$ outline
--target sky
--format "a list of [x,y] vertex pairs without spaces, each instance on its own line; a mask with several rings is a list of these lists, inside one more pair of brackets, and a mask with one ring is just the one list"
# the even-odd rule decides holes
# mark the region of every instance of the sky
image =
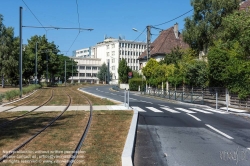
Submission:
[[[54,42],[62,53],[68,56],[72,56],[72,51],[93,46],[94,46],[99,42],[103,41],[105,36],[108,37],[119,38],[119,36],[127,40],[146,41],[146,33],[144,33],[138,38],[137,38],[147,25],[151,25],[161,29],[168,29],[178,22],[180,31],[181,32],[184,27],[184,19],[191,16],[194,12],[192,11],[177,19],[168,23],[158,26],[155,25],[161,24],[173,19],[193,9],[190,4],[190,0],[180,0],[178,1],[168,0],[104,0],[0,0],[0,14],[3,15],[4,20],[3,22],[6,27],[13,27],[15,32],[15,36],[19,36],[19,8],[23,7],[22,17],[23,21],[23,26],[55,27],[70,28],[78,28],[93,29],[93,31],[82,30],[79,34],[79,30],[48,29],[40,28],[33,28],[23,27],[23,43],[27,44],[31,36],[37,35],[41,36],[45,34],[50,42]],[[155,29],[152,29],[152,42],[159,34],[159,30]],[[136,28],[138,32],[133,31],[132,28]]]

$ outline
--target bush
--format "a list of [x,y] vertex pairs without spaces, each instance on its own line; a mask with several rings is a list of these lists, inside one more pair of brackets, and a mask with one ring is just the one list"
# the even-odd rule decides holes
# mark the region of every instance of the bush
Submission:
[[129,80],[129,87],[131,91],[138,91],[138,87],[140,86],[140,90],[143,91],[145,90],[146,82],[147,81],[140,79],[142,78],[133,78]]
[[3,97],[4,99],[4,94],[0,94],[0,102],[1,104]]
[[[20,95],[20,91],[18,90],[13,90],[5,92],[5,99],[9,101],[10,101],[14,99]],[[22,90],[24,95],[25,94],[29,93],[41,87],[41,85],[30,85],[28,87],[24,87]]]

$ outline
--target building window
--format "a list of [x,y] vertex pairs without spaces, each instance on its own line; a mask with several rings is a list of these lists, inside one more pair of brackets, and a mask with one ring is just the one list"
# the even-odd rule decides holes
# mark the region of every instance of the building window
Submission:
[[133,59],[133,63],[135,63],[135,59]]
[[91,77],[91,73],[86,73],[87,78],[88,77]]
[[138,66],[136,66],[136,70],[138,70]]
[[98,75],[95,73],[93,73],[92,76],[95,77]]
[[112,61],[112,63],[115,63],[115,58],[113,58]]
[[112,70],[115,70],[115,66],[112,66]]
[[82,77],[85,77],[85,73],[80,73],[81,78]]
[[110,46],[113,48],[115,48],[115,45],[113,44]]
[[125,43],[125,49],[127,47],[127,43]]
[[85,66],[80,66],[80,69],[85,69]]
[[122,43],[122,47],[124,47],[124,43]]
[[91,70],[91,66],[86,66],[86,70]]
[[127,55],[127,51],[125,51],[125,55]]
[[108,48],[106,49],[109,49],[109,45],[105,46]]
[[92,67],[92,70],[97,70],[97,67]]
[[121,47],[121,43],[119,43],[119,47]]
[[119,52],[119,55],[121,55],[121,49]]
[[107,52],[107,56],[109,56],[109,52]]
[[115,54],[115,51],[112,51],[112,56],[116,55]]

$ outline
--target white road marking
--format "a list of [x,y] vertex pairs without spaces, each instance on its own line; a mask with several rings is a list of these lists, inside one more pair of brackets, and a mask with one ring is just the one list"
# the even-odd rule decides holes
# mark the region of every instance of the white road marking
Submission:
[[197,113],[183,108],[175,108],[177,109],[184,112],[189,113]]
[[222,114],[229,114],[227,112],[219,111],[212,109],[205,109],[205,110],[217,113]]
[[150,104],[154,104],[152,102],[148,102],[146,101],[140,100],[142,102],[149,103]]
[[147,107],[145,108],[149,109],[154,112],[164,112],[162,111],[161,111],[153,107]]
[[112,95],[116,95],[117,94],[111,93]]
[[207,124],[206,125],[206,126],[217,132],[222,135],[229,139],[235,139],[230,136],[226,134],[211,126]]
[[248,148],[246,149],[250,150],[250,148]]
[[169,106],[158,104],[158,105],[163,107],[167,107]]
[[190,114],[186,114],[192,117],[198,121],[202,121],[200,119]]
[[[247,112],[249,111],[243,110],[241,110],[232,108],[228,108],[229,112],[230,111],[241,113]],[[227,108],[225,107],[223,107],[221,108],[220,109],[227,111]]]
[[174,110],[166,107],[160,107],[160,108],[170,112],[173,113],[181,113],[179,112]]
[[195,111],[201,112],[207,114],[213,114],[213,113],[202,110],[195,108],[189,108]]
[[139,112],[147,112],[139,107],[131,107],[134,109],[138,111]]
[[138,100],[136,99],[132,98],[128,98],[132,100]]

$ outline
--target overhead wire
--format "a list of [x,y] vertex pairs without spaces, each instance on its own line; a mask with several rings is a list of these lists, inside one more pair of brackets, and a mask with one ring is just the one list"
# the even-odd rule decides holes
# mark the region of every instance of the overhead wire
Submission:
[[136,36],[138,37],[134,40],[132,41],[134,42],[143,34],[146,29],[146,28],[138,35],[140,36]]
[[194,10],[192,9],[190,10],[175,18],[170,20],[163,23],[161,23],[153,26],[159,26],[165,24],[166,24],[175,20],[183,16],[192,11]]
[[46,32],[47,30],[39,20],[29,7],[25,2],[24,0],[22,0],[22,1],[32,14],[40,24],[45,30]]

